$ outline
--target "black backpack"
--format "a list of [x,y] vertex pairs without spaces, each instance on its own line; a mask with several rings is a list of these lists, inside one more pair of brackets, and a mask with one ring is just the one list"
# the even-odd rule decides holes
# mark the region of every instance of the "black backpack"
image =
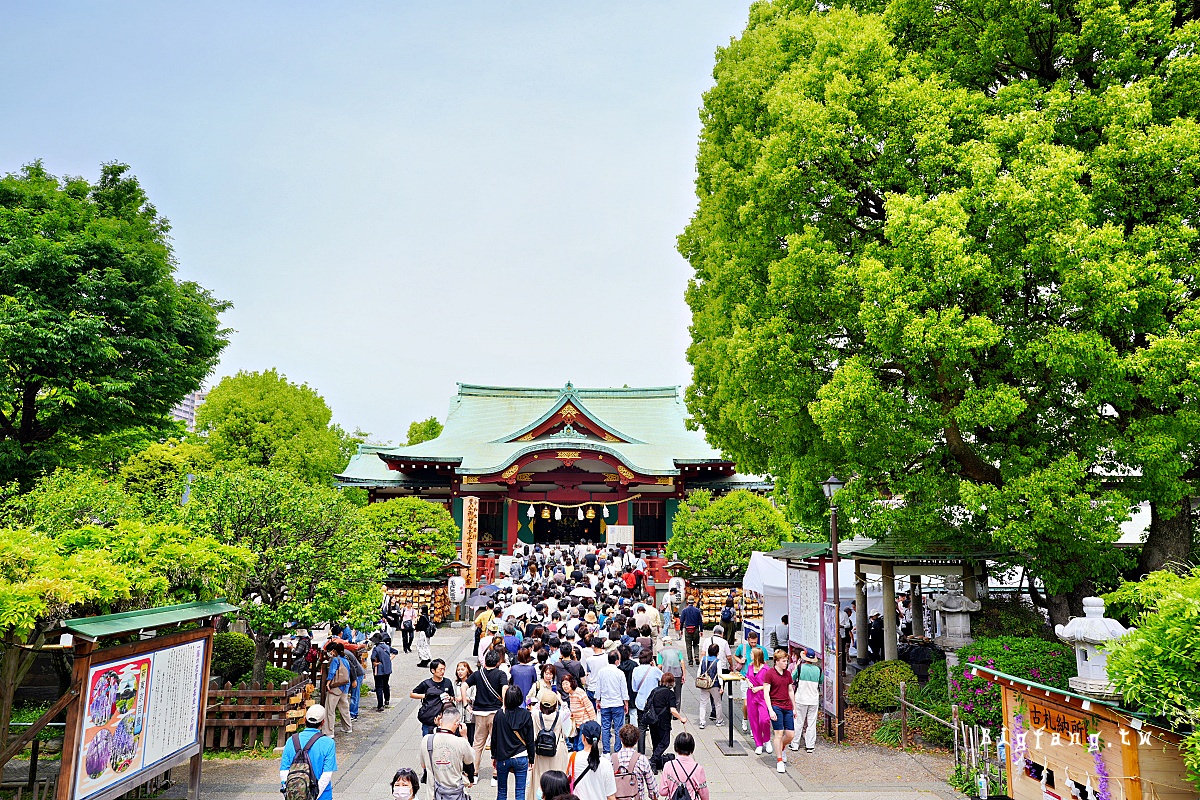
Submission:
[[734,608],[730,606],[726,606],[722,608],[721,619],[722,623],[727,624],[731,623],[734,619]]
[[440,716],[445,706],[441,690],[427,690],[417,715],[418,721],[423,725],[434,726],[438,717]]
[[[686,773],[684,780],[677,783],[676,787],[669,799],[670,800],[694,800],[689,788],[692,784],[692,775],[699,765],[693,767],[691,772]],[[682,769],[676,761],[676,772]]]
[[556,712],[550,729],[542,728],[542,715],[539,715],[539,730],[534,741],[534,752],[536,756],[553,757],[557,754],[558,744],[557,724],[561,710]]

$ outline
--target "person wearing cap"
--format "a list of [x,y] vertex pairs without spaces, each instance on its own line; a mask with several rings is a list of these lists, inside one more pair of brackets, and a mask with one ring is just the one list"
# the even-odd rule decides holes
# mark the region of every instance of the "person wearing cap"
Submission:
[[801,655],[795,691],[795,720],[797,736],[790,745],[793,752],[799,749],[800,735],[803,735],[805,749],[808,754],[814,752],[816,738],[820,690],[822,674],[817,664],[817,654],[813,648],[807,648]]
[[526,800],[553,800],[553,798],[540,798],[541,775],[551,770],[566,771],[570,752],[568,742],[576,735],[576,727],[569,710],[562,705],[557,690],[543,689],[538,693],[535,704],[531,705],[535,743],[538,734],[543,731],[553,731],[555,735],[556,751],[554,756],[538,755],[532,767],[532,773],[528,782]]
[[336,746],[333,737],[325,735],[320,730],[326,718],[326,709],[320,705],[311,705],[305,713],[305,728],[297,733],[289,736],[284,746],[280,766],[281,791],[285,788],[288,772],[296,756],[298,745],[301,750],[307,746],[307,757],[317,780],[319,791],[318,800],[332,800],[332,785],[333,773],[337,771],[336,754]]
[[766,662],[766,652],[759,644],[759,633],[753,629],[746,631],[745,640],[735,648],[732,654],[732,659],[734,671],[740,674],[747,680],[735,681],[730,684],[733,699],[739,702],[742,713],[741,729],[744,733],[749,732],[749,727],[747,709],[747,682],[751,663],[753,662],[753,651],[762,649],[762,662]]

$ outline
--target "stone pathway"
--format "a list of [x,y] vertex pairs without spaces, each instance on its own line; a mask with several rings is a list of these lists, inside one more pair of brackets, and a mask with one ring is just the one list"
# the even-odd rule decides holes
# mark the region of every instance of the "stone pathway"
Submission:
[[[748,796],[797,800],[962,800],[944,781],[953,766],[950,758],[902,752],[881,747],[838,747],[819,739],[815,754],[789,751],[788,773],[776,773],[774,756],[753,756],[749,737],[737,732],[734,739],[750,745],[748,757],[724,757],[717,748],[717,741],[728,739],[728,729],[711,723],[701,732],[694,723],[698,698],[690,684],[684,691],[684,715],[694,722],[686,727],[697,738],[697,760],[706,767],[712,800],[739,800]],[[389,800],[391,775],[401,766],[417,767],[420,730],[415,718],[418,701],[408,699],[408,692],[429,673],[416,667],[416,655],[398,655],[394,666],[392,710],[375,713],[375,697],[364,698],[354,733],[337,735],[339,770],[334,782],[334,798]],[[204,765],[203,796],[217,800],[279,800],[277,760],[209,760]],[[452,666],[465,658],[471,644],[471,629],[441,629],[431,642],[432,656],[443,658]],[[494,800],[497,791],[489,785],[490,766],[483,767],[484,778],[471,792],[473,800]],[[186,780],[167,793],[168,798],[186,797]],[[673,734],[682,729],[676,722]]]

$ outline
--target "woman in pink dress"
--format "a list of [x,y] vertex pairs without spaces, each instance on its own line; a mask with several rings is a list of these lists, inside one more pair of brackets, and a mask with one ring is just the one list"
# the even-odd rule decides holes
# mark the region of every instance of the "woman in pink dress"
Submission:
[[770,714],[763,677],[767,669],[772,669],[764,663],[764,650],[756,646],[752,651],[752,660],[747,672],[746,712],[752,736],[756,746],[756,754],[762,754],[764,747],[771,753],[771,727]]

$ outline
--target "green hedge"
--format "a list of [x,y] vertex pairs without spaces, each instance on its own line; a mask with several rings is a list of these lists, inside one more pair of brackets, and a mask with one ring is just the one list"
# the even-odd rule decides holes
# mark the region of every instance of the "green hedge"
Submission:
[[848,702],[866,710],[876,712],[894,711],[898,708],[899,683],[904,682],[915,690],[917,686],[917,677],[909,665],[902,661],[894,660],[877,663],[856,674],[847,693]]
[[225,681],[234,682],[234,679],[250,672],[253,666],[255,647],[253,640],[243,633],[217,633],[213,639],[213,651],[211,667],[211,675]]
[[1001,636],[978,639],[972,644],[958,651],[959,664],[949,676],[950,700],[960,705],[960,711],[966,720],[988,728],[998,728],[1003,724],[999,689],[988,681],[971,676],[971,665],[987,667],[1021,679],[1027,679],[1059,689],[1068,689],[1068,679],[1077,675],[1073,649],[1063,644],[1039,639]]
[[971,615],[971,623],[972,635],[976,638],[989,638],[1003,636],[1044,639],[1050,641],[1056,641],[1052,630],[1040,611],[1023,598],[1013,597],[997,597],[981,600],[981,609]]
[[[270,665],[266,665],[265,670],[264,683],[274,683],[277,688],[286,685],[296,677],[297,673]],[[242,675],[238,680],[232,683],[249,685],[252,681],[252,670]]]

